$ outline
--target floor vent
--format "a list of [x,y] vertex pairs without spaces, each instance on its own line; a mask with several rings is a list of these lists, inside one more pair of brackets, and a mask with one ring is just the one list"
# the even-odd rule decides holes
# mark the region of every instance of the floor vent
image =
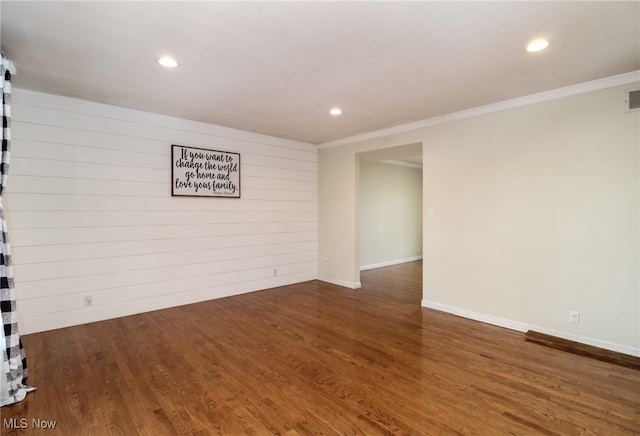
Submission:
[[572,353],[585,356],[607,362],[635,369],[640,371],[640,357],[630,355],[604,349],[537,332],[530,330],[525,333],[525,340],[553,348]]

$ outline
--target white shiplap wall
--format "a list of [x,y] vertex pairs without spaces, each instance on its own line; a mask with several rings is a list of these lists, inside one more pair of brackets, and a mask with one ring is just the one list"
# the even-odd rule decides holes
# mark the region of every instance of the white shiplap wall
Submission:
[[[13,89],[12,160],[4,204],[10,233],[20,323],[23,334],[95,321],[315,279],[317,275],[317,151],[315,145],[255,134],[186,120],[19,89]],[[170,197],[170,150],[172,143],[241,153],[241,199]],[[85,307],[86,295],[93,296],[93,306]]]

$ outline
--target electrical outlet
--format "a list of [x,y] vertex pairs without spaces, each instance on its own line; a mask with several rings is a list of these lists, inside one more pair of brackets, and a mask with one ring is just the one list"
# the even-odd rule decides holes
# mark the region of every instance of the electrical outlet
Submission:
[[329,266],[329,260],[328,258],[324,258],[324,266]]
[[275,267],[273,270],[273,275],[274,277],[277,276],[277,270]]
[[569,311],[569,318],[568,322],[574,324],[579,324],[580,317],[580,313],[577,311]]
[[93,296],[91,295],[85,295],[84,298],[84,303],[85,307],[92,306],[93,304]]

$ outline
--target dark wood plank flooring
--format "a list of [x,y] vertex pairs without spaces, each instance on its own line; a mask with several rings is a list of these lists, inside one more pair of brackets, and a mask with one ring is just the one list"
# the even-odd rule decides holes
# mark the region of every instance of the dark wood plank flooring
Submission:
[[[522,334],[420,307],[422,263],[416,262],[362,272],[363,289],[351,290],[315,281],[91,324],[24,336],[31,376],[29,382],[39,388],[20,404],[2,408],[2,434],[131,435],[297,434],[474,434],[620,435],[640,433],[640,371],[549,348],[525,341]],[[34,427],[34,420],[55,421],[55,429],[44,432]],[[28,423],[25,429],[8,429],[13,424]]]

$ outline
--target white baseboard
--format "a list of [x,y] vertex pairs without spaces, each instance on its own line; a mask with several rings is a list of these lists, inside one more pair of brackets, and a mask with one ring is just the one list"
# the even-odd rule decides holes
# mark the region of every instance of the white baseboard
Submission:
[[569,340],[633,356],[640,357],[640,348],[636,348],[603,340],[574,334],[507,319],[494,316],[461,308],[423,299],[421,305],[425,307],[445,312],[466,318],[509,329],[517,331],[524,332],[531,330]]
[[360,267],[360,271],[378,268],[395,265],[420,260],[422,260],[423,256],[417,256],[413,257],[400,259],[378,263],[374,264],[364,265]]
[[331,278],[319,275],[317,278],[318,280],[333,284],[340,286],[345,287],[352,289],[357,289],[361,288],[361,282],[350,282]]

